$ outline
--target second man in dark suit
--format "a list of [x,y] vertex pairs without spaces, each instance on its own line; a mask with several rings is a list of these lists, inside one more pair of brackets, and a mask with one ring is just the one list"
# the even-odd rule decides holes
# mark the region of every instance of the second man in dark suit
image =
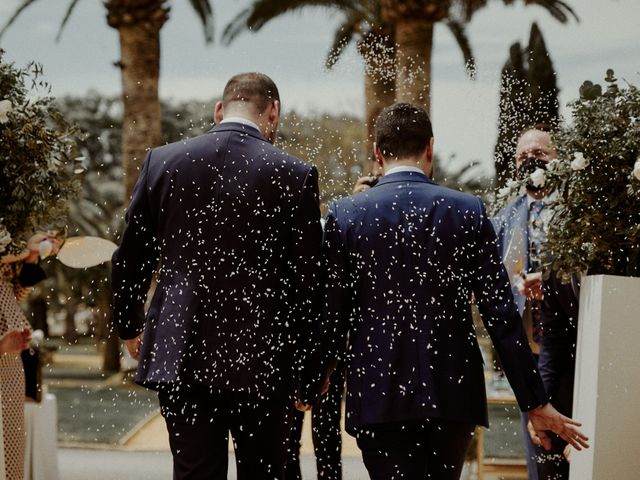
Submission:
[[[439,186],[429,178],[433,154],[433,138],[430,120],[424,109],[401,102],[383,110],[376,122],[376,156],[385,173],[375,187],[331,204],[325,228],[324,255],[326,266],[326,283],[323,345],[317,352],[329,352],[324,364],[329,365],[343,348],[348,332],[346,429],[356,437],[371,479],[458,479],[475,425],[488,425],[483,366],[471,316],[471,297],[474,292],[484,321],[499,354],[522,411],[527,411],[537,432],[552,429],[579,447],[584,441],[569,419],[562,416],[548,403],[496,245],[495,233],[480,199]],[[318,377],[308,384],[318,385]]]

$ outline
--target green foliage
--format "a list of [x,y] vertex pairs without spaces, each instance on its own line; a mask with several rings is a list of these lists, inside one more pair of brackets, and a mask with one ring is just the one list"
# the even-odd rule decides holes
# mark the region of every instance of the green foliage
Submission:
[[523,49],[518,42],[511,46],[509,58],[503,68],[501,76],[500,109],[498,124],[498,137],[495,149],[495,162],[497,183],[500,188],[513,176],[515,164],[514,157],[518,136],[524,128],[540,123],[555,125],[558,119],[558,92],[554,69],[541,32],[535,23],[531,26],[529,45]]
[[350,194],[356,180],[361,174],[360,166],[363,162],[363,152],[366,139],[361,120],[347,117],[339,118],[328,116],[312,118],[299,115],[292,111],[283,120],[277,145],[286,151],[304,160],[312,163],[318,168],[320,188],[321,202],[325,203],[333,199]]
[[[558,158],[550,163],[544,177],[544,188],[551,193],[553,215],[547,225],[548,247],[552,256],[551,267],[566,278],[572,273],[581,272],[636,276],[640,274],[640,90],[633,85],[620,86],[612,71],[607,71],[606,89],[587,81],[580,89],[580,98],[570,104],[573,115],[573,123],[562,127],[551,139],[558,150]],[[513,181],[502,193],[505,197],[523,187],[525,181]]]
[[38,96],[42,92],[48,95],[48,85],[41,80],[42,69],[33,63],[22,70],[2,61],[4,51],[0,51],[0,231],[11,236],[0,244],[0,254],[16,254],[24,250],[27,240],[35,231],[48,227],[59,227],[65,224],[69,202],[79,193],[80,180],[76,172],[84,171],[78,160],[74,158],[77,129],[63,117],[50,96]]

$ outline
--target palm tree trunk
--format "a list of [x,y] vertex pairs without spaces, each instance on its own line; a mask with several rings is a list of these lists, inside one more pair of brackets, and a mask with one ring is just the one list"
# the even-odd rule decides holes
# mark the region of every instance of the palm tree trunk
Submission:
[[76,343],[78,336],[75,323],[75,317],[77,310],[78,304],[72,298],[65,304],[65,330],[64,337],[67,343],[72,344]]
[[116,27],[119,34],[121,53],[120,63],[122,82],[123,118],[122,147],[125,189],[125,201],[127,204],[137,179],[140,168],[147,149],[161,143],[161,128],[160,105],[158,90],[160,67],[160,30],[166,19],[167,12],[161,6],[161,2],[155,2],[162,18],[158,19],[141,20],[136,22],[118,22]]
[[362,167],[365,174],[374,170],[373,148],[375,121],[383,108],[392,104],[395,99],[395,44],[392,35],[388,32],[376,33],[370,32],[358,45],[359,52],[365,61],[365,119],[367,131],[366,149]]
[[429,20],[401,18],[395,23],[395,39],[397,46],[397,56],[396,97],[397,101],[416,103],[422,107],[430,113],[430,97],[431,63],[433,36],[433,22]]
[[[124,173],[125,205],[128,203],[139,173],[147,148],[161,144],[161,128],[160,105],[158,90],[160,67],[160,30],[168,18],[169,9],[163,6],[166,0],[108,0],[104,3],[107,10],[107,23],[118,31],[121,53],[119,65],[121,69],[123,113],[122,136],[122,161]],[[103,359],[103,368],[108,371],[119,370],[120,366],[118,337],[110,324]]]

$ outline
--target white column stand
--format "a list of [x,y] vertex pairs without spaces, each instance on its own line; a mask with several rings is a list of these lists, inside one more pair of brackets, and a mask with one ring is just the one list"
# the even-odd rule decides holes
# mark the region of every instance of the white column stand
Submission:
[[640,476],[640,279],[605,275],[585,276],[581,288],[574,396],[573,417],[583,422],[583,430],[590,438],[591,448],[580,452],[573,452],[570,470],[570,480],[610,479],[623,480],[637,480]]

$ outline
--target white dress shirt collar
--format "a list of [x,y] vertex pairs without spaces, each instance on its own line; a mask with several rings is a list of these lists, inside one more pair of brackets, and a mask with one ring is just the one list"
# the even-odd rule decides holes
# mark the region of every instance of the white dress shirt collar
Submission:
[[245,118],[237,116],[233,117],[225,117],[220,123],[220,124],[229,123],[239,123],[243,125],[251,127],[255,129],[260,133],[260,130],[258,126],[253,122]]
[[401,166],[397,166],[390,168],[386,173],[385,171],[385,175],[388,175],[393,173],[408,172],[419,173],[423,175],[424,175],[424,173],[419,167],[400,165]]

